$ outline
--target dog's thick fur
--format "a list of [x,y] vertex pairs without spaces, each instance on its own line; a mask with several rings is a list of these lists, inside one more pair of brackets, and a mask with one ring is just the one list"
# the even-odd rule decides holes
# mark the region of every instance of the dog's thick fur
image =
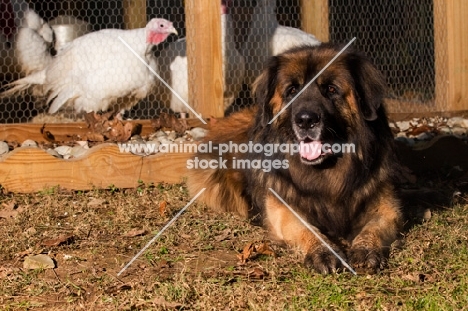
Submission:
[[[268,188],[272,189],[290,206],[297,212],[340,254],[356,269],[368,272],[376,272],[385,266],[391,244],[397,237],[402,222],[399,203],[394,192],[393,177],[394,166],[393,139],[382,104],[385,91],[385,81],[382,75],[365,57],[354,51],[346,51],[323,72],[271,125],[267,123],[339,52],[339,47],[332,44],[323,44],[317,47],[299,47],[272,58],[261,76],[257,79],[254,94],[256,105],[217,121],[213,124],[205,142],[211,141],[214,146],[231,141],[238,144],[251,142],[255,144],[297,144],[301,142],[342,143],[355,143],[355,153],[325,153],[311,160],[298,153],[292,155],[278,152],[269,157],[262,153],[231,153],[222,155],[230,164],[232,159],[261,160],[287,160],[288,166],[266,172],[262,168],[234,169],[229,164],[227,169],[196,169],[189,172],[188,186],[193,195],[206,188],[200,199],[217,211],[234,212],[251,219],[259,220],[273,235],[291,245],[299,247],[305,253],[305,264],[322,273],[329,273],[342,268],[342,264],[286,207]],[[196,158],[212,160],[220,158],[216,150],[212,153],[197,153]]]

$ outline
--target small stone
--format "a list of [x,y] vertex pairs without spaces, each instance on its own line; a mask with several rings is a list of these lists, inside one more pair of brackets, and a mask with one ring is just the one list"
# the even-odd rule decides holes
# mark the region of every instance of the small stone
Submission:
[[24,233],[24,234],[28,236],[32,236],[37,233],[37,230],[33,227],[31,227],[27,229]]
[[402,132],[400,132],[396,134],[396,137],[402,137],[407,138],[407,137],[406,133]]
[[424,141],[430,140],[434,137],[432,135],[426,132],[422,132],[424,133],[421,133],[415,137],[417,140]]
[[26,257],[23,263],[23,268],[28,269],[53,269],[55,268],[55,264],[53,260],[48,256],[44,254],[38,254],[40,255],[28,256]]
[[53,156],[58,158],[62,158],[62,157],[56,150],[49,148],[45,151],[48,153]]
[[70,155],[75,158],[79,157],[85,154],[90,149],[87,149],[79,145],[75,146],[70,150]]
[[7,143],[3,141],[0,141],[0,155],[5,154],[9,152],[9,147]]
[[169,144],[173,143],[173,142],[165,137],[159,137],[158,140],[161,144]]
[[450,128],[445,126],[443,126],[438,129],[441,134],[445,134],[448,135],[452,134],[452,132]]
[[410,122],[408,121],[398,121],[400,122],[396,122],[397,127],[401,130],[399,131],[407,131],[410,127]]
[[37,143],[34,140],[28,139],[24,141],[21,145],[21,147],[37,147]]
[[173,131],[169,133],[167,137],[169,140],[173,141],[177,138],[177,134]]
[[70,155],[72,147],[68,146],[59,146],[54,149],[58,154],[62,156],[69,155]]
[[458,137],[465,136],[467,130],[461,127],[454,127],[452,130],[453,135],[457,136]]
[[467,128],[468,130],[468,119],[463,119],[460,125],[464,128]]
[[160,130],[156,132],[155,135],[157,137],[165,137],[168,135],[163,131]]
[[83,147],[83,148],[88,149],[89,149],[88,141],[76,141],[76,144]]
[[159,151],[160,142],[156,141],[148,141],[147,143],[146,141],[147,149],[147,155],[154,154],[158,153]]
[[430,220],[432,216],[431,211],[430,209],[425,209],[424,213],[423,214],[423,219],[424,221],[428,221]]
[[464,120],[462,117],[453,117],[449,119],[448,118],[447,125],[450,127],[454,127],[461,126]]
[[189,131],[188,131],[190,135],[191,135],[194,140],[198,141],[203,139],[206,135],[208,131],[208,130],[198,127],[194,127],[196,128],[193,128]]

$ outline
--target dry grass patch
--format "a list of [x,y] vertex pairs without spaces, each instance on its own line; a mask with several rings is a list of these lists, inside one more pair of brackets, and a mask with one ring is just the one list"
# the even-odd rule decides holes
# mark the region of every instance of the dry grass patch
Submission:
[[[50,189],[34,194],[1,194],[0,200],[0,228],[0,305],[2,310],[159,310],[163,309],[236,310],[309,310],[313,309],[362,310],[451,310],[464,308],[468,303],[468,202],[465,198],[455,206],[434,212],[431,219],[427,222],[414,226],[394,248],[388,269],[378,275],[353,277],[350,273],[325,276],[318,275],[302,267],[301,256],[272,243],[276,258],[258,249],[266,238],[264,229],[252,226],[234,216],[215,214],[202,205],[194,204],[139,258],[118,278],[117,273],[190,199],[184,185],[141,185],[137,188],[124,190],[113,188],[83,192],[64,192],[57,188]],[[56,269],[23,269],[25,255],[46,254],[56,261]],[[246,263],[241,264],[239,256],[250,242],[258,246]]]

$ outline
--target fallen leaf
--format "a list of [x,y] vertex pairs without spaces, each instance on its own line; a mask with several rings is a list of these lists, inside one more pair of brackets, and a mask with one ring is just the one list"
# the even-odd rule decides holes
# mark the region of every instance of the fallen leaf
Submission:
[[166,260],[163,259],[158,262],[158,266],[160,269],[165,268],[170,268],[170,263]]
[[259,254],[264,255],[271,256],[275,257],[276,255],[270,246],[268,241],[264,241],[260,246],[256,247],[255,251]]
[[425,125],[421,125],[423,126],[413,128],[409,130],[407,134],[410,135],[416,136],[422,133],[427,132],[431,132],[432,129],[429,126]]
[[154,128],[156,130],[163,128],[168,128],[174,130],[177,134],[182,134],[186,131],[188,127],[186,121],[182,119],[177,118],[177,116],[173,114],[161,113],[158,118],[151,120],[151,124]]
[[181,309],[183,306],[183,304],[175,302],[169,302],[164,299],[166,298],[159,296],[161,297],[158,297],[153,300],[153,304],[156,306],[162,307],[168,309]]
[[33,248],[29,248],[26,250],[15,254],[15,256],[20,257],[24,257],[33,253],[34,251],[34,249]]
[[252,259],[258,256],[258,255],[262,255],[275,256],[274,252],[269,245],[268,241],[263,241],[261,245],[256,245],[256,242],[254,242],[247,244],[244,248],[242,253],[237,255],[238,259],[240,260],[240,264],[245,264],[247,260]]
[[133,229],[123,235],[123,236],[128,237],[134,237],[144,235],[148,232],[147,231],[143,229]]
[[105,200],[104,199],[92,198],[87,204],[88,207],[95,207],[103,205],[105,202]]
[[71,243],[74,237],[73,235],[69,235],[63,234],[65,235],[60,235],[58,238],[54,239],[46,240],[41,243],[44,246],[50,247],[54,246],[58,246],[62,244],[67,244]]
[[0,218],[4,218],[8,219],[9,218],[13,218],[17,216],[22,210],[18,209],[15,200],[13,200],[8,203],[2,203],[2,206],[6,208],[2,210],[0,210]]
[[12,273],[16,273],[20,271],[20,268],[16,268],[6,267],[0,266],[0,279],[2,279],[8,276],[14,274]]
[[214,239],[218,242],[225,241],[223,240],[228,240],[232,235],[232,231],[230,229],[226,229],[224,230]]
[[87,132],[85,139],[91,142],[101,142],[105,141],[105,139],[104,135],[97,133],[93,133],[89,132],[88,134]]
[[241,264],[245,264],[248,259],[250,258],[254,251],[254,243],[248,243],[244,248],[241,254],[237,254],[237,258],[240,260]]
[[268,273],[257,267],[247,273],[249,278],[257,279],[261,279],[265,278],[268,274]]
[[161,216],[164,216],[165,212],[166,212],[167,202],[165,201],[161,201],[159,205],[159,212]]
[[55,268],[55,264],[53,260],[48,255],[42,254],[38,254],[40,255],[28,256],[26,257],[23,263],[23,268],[26,269],[53,269]]

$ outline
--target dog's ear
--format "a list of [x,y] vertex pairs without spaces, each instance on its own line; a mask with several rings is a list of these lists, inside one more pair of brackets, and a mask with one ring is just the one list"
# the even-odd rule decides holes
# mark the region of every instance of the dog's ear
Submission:
[[356,52],[351,52],[347,57],[349,69],[353,77],[358,98],[358,102],[364,118],[369,121],[375,120],[378,116],[377,112],[382,104],[387,88],[385,78],[381,72],[364,56]]
[[267,126],[268,122],[273,118],[273,111],[270,102],[273,97],[276,88],[278,67],[278,61],[277,57],[272,57],[269,61],[266,68],[263,71],[260,76],[258,76],[254,83],[252,87],[253,98],[255,99],[255,103],[259,108],[259,113],[256,121],[261,123],[257,124],[263,127]]

